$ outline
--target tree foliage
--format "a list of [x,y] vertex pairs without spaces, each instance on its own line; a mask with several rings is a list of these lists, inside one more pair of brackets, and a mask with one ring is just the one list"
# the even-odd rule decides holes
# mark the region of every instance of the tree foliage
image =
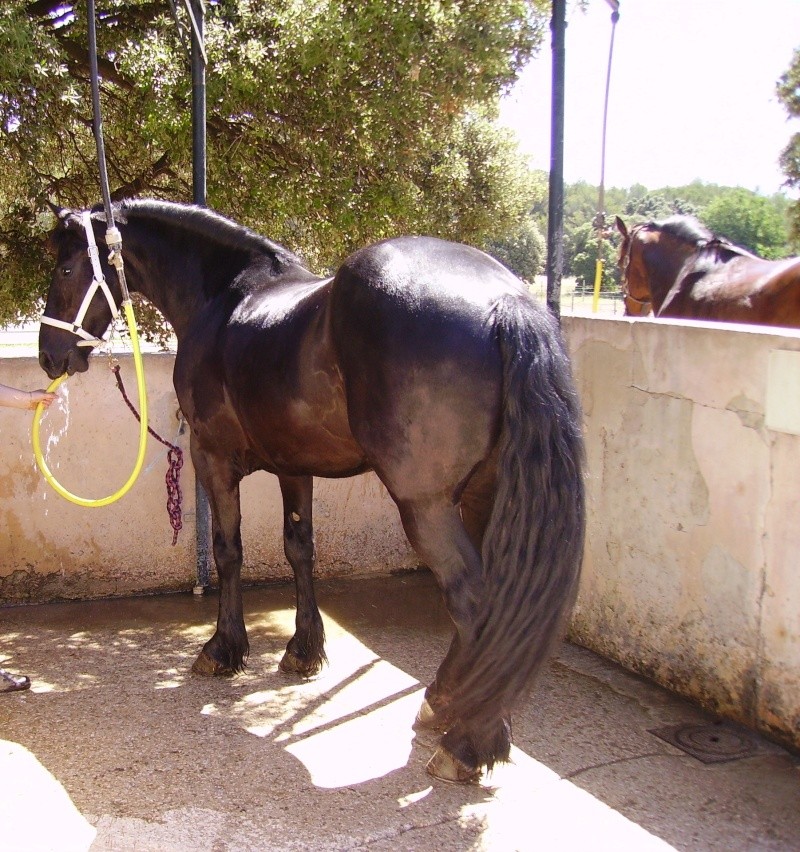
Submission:
[[[790,118],[796,119],[800,118],[800,47],[794,51],[790,66],[778,82],[777,90],[778,98],[784,106]],[[781,155],[780,160],[781,169],[786,177],[786,186],[800,191],[800,132],[794,132]],[[795,239],[800,243],[800,201],[795,201],[790,212],[793,234]]]
[[602,241],[596,229],[589,223],[584,223],[574,235],[574,243],[577,249],[571,260],[571,272],[584,292],[592,291],[595,284],[598,258],[602,261],[602,268],[600,284],[600,290],[605,291],[616,289],[618,282],[616,259],[615,240],[609,239],[608,234],[604,232]]
[[514,229],[508,232],[504,237],[490,241],[485,249],[519,277],[528,282],[533,282],[536,276],[543,272],[546,253],[546,240],[533,217],[529,217]]
[[778,259],[788,255],[787,243],[788,237],[786,221],[768,198],[756,195],[743,189],[737,189],[718,197],[705,208],[702,215],[703,221],[715,234],[723,235],[732,242],[743,247],[760,256],[769,259]]
[[[400,232],[426,232],[480,244],[519,225],[544,189],[532,180],[508,135],[496,129],[490,119],[500,96],[541,43],[549,11],[547,0],[321,0],[312,4],[295,0],[210,0],[206,17],[209,205],[304,253],[311,267],[324,272],[357,245]],[[0,15],[0,321],[31,312],[46,279],[41,236],[49,225],[46,201],[80,207],[100,200],[91,120],[85,4],[63,0],[5,0]],[[104,131],[113,196],[143,195],[191,201],[191,80],[186,46],[188,20],[177,26],[167,0],[107,0],[99,5],[98,40]]]

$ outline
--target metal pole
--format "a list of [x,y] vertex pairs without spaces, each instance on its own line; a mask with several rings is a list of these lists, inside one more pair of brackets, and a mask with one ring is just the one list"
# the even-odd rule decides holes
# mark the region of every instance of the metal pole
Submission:
[[594,225],[597,231],[597,238],[598,242],[595,277],[593,293],[592,311],[596,313],[598,310],[604,263],[603,248],[605,237],[605,170],[608,109],[611,73],[614,44],[615,28],[619,18],[619,0],[605,0],[612,9],[611,21],[612,25],[606,78],[602,132],[600,182],[598,196],[598,210]]
[[560,302],[563,267],[563,213],[564,195],[563,170],[565,78],[565,56],[566,0],[553,0],[551,24],[552,44],[551,144],[548,211],[547,262],[547,304],[554,316],[560,319]]
[[[205,206],[207,201],[206,168],[206,106],[204,24],[205,0],[189,0],[188,9],[193,18],[191,31],[192,105],[193,148],[193,200],[196,205]],[[210,584],[212,550],[210,544],[211,532],[210,506],[207,494],[197,478],[195,482],[196,525],[196,585],[193,592],[201,596]]]
[[194,18],[191,35],[192,99],[193,153],[193,202],[204,207],[207,202],[206,169],[206,97],[204,35],[204,22],[205,0],[190,0],[190,8]]

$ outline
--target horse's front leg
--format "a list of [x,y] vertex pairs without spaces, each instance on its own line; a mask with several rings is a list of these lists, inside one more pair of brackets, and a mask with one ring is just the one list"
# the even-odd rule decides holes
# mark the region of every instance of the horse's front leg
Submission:
[[229,460],[209,456],[192,446],[192,457],[196,473],[208,495],[212,522],[213,552],[219,580],[219,606],[216,632],[205,645],[192,667],[193,672],[203,675],[229,675],[240,671],[244,668],[249,651],[249,647],[243,614],[241,583],[242,549],[240,525],[241,521],[239,487],[241,477]]
[[312,504],[313,482],[312,477],[292,477],[280,476],[279,481],[283,499],[284,521],[284,552],[293,570],[296,588],[296,632],[289,642],[279,666],[282,671],[309,677],[317,673],[326,659],[324,651],[324,628],[315,597],[313,585],[313,573],[316,557],[312,517]]

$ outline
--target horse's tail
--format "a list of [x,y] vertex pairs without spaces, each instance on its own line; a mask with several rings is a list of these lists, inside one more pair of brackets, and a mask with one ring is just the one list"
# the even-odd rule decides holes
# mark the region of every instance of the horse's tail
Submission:
[[458,669],[464,674],[446,711],[466,727],[479,764],[491,766],[494,760],[507,758],[508,744],[498,750],[497,716],[505,718],[536,676],[561,635],[576,595],[583,551],[585,523],[584,462],[581,410],[558,325],[548,312],[525,298],[508,296],[498,301],[493,314],[503,362],[503,407],[495,497],[482,548],[484,587],[472,640],[466,647]]

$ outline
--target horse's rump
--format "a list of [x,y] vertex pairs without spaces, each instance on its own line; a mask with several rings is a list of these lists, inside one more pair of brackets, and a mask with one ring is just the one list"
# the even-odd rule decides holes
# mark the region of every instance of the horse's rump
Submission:
[[800,259],[794,258],[778,261],[770,261],[745,253],[719,255],[707,249],[687,261],[676,283],[667,295],[658,313],[659,316],[684,316],[701,319],[714,319],[735,322],[796,326],[800,317]]
[[[351,430],[378,471],[399,496],[408,488],[434,490],[459,484],[476,463],[488,455],[499,431],[502,373],[499,344],[491,321],[492,304],[505,293],[523,291],[518,281],[502,266],[477,250],[428,238],[401,238],[370,246],[347,259],[333,281],[330,309],[332,335],[345,386]],[[421,468],[419,462],[425,456],[431,461]]]

